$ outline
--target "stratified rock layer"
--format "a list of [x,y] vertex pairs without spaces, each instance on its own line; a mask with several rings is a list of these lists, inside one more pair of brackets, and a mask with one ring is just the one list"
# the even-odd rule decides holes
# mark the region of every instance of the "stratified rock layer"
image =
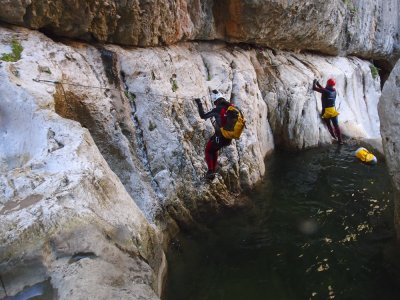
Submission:
[[152,1],[138,0],[120,1],[110,0],[92,1],[75,0],[71,1],[53,0],[0,0],[0,20],[10,23],[44,31],[55,35],[128,45],[149,46],[174,44],[180,41],[197,40],[223,40],[233,42],[255,43],[276,49],[299,50],[311,50],[331,54],[351,54],[368,58],[388,60],[399,44],[398,36],[399,30],[399,4],[397,0],[334,0],[326,2],[322,0],[296,1],[270,0],[266,1],[250,0],[241,1],[235,0],[194,0]]

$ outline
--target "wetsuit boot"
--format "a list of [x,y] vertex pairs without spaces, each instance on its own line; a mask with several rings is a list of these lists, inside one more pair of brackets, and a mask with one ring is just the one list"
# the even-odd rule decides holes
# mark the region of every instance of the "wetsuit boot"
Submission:
[[331,134],[332,138],[336,140],[338,138],[335,135],[335,134],[329,119],[326,119],[325,122],[327,126],[329,133]]
[[211,170],[208,170],[205,176],[206,179],[212,181],[215,177],[215,172]]
[[335,132],[338,139],[338,143],[341,145],[342,145],[344,144],[342,138],[341,132],[339,127],[335,127]]

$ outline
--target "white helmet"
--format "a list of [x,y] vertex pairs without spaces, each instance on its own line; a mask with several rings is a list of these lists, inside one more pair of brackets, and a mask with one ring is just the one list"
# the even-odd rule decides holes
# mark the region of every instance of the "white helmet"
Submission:
[[217,90],[213,90],[212,93],[212,94],[211,98],[213,102],[214,102],[221,98],[225,99],[223,95],[218,91]]

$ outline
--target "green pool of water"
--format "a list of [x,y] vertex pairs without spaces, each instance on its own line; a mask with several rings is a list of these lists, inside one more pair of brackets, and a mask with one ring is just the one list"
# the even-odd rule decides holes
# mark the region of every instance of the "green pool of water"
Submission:
[[273,300],[320,299],[400,299],[400,288],[397,265],[391,257],[394,252],[393,203],[392,188],[385,163],[381,162],[374,166],[365,165],[356,160],[353,153],[357,145],[345,145],[340,147],[334,146],[306,151],[301,153],[276,153],[267,159],[267,173],[264,180],[251,195],[254,206],[219,217],[210,227],[210,232],[204,233],[181,234],[174,240],[168,255],[169,273],[163,300],[212,300],[217,299],[242,300],[269,299]]

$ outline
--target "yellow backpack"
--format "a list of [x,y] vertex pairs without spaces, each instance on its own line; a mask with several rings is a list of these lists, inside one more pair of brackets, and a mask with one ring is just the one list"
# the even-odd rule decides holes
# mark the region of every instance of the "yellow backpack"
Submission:
[[239,139],[241,134],[242,133],[245,126],[245,120],[243,115],[241,111],[236,107],[232,105],[230,105],[226,111],[225,114],[226,122],[225,120],[225,125],[221,128],[221,132],[224,137],[228,139]]

